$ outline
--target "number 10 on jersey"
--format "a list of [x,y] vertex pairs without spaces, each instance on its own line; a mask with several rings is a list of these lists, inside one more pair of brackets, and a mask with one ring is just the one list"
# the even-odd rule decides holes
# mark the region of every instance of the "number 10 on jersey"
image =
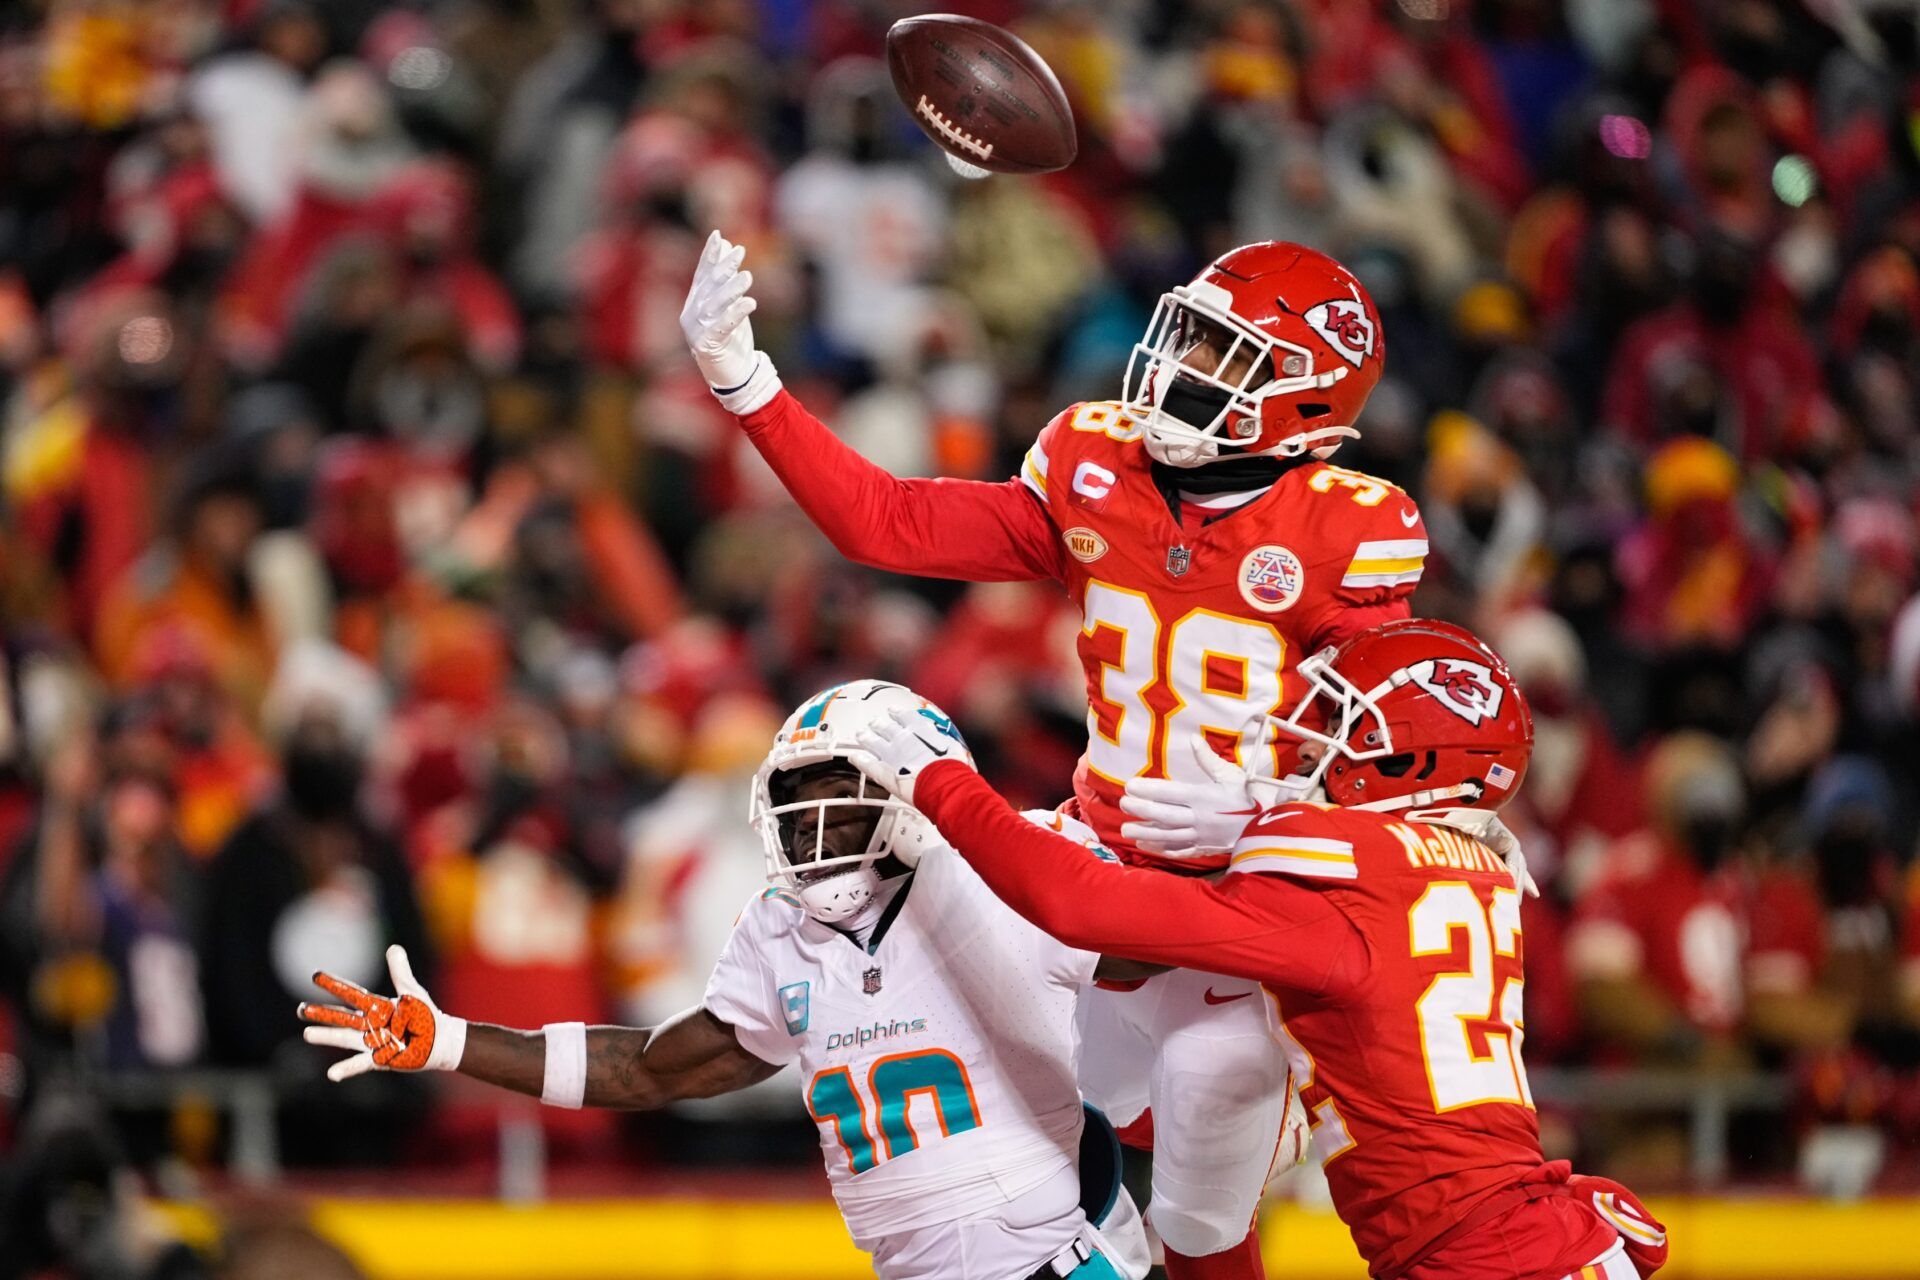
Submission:
[[909,1107],[916,1094],[929,1097],[941,1136],[947,1137],[979,1127],[981,1120],[969,1073],[959,1057],[942,1048],[881,1057],[869,1067],[864,1098],[848,1066],[816,1071],[806,1094],[810,1113],[820,1126],[831,1126],[846,1154],[850,1170],[856,1175],[920,1147],[921,1136],[912,1123]]
[[1202,732],[1222,754],[1262,775],[1278,772],[1278,747],[1266,763],[1246,757],[1264,730],[1266,717],[1283,710],[1281,672],[1286,656],[1286,644],[1273,625],[1204,608],[1192,608],[1168,625],[1144,593],[1091,580],[1084,592],[1081,649],[1090,671],[1088,767],[1119,787],[1142,774],[1198,779],[1199,767],[1186,743]]

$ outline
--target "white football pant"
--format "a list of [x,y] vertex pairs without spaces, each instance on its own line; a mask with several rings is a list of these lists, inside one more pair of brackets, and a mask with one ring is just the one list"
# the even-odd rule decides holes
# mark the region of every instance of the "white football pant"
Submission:
[[1082,1041],[1080,1075],[1082,1094],[1122,1129],[1152,1108],[1154,1136],[1151,1200],[1146,1218],[1164,1244],[1184,1256],[1204,1256],[1232,1248],[1246,1237],[1271,1174],[1296,1163],[1306,1144],[1305,1109],[1292,1094],[1284,1052],[1270,1029],[1270,1002],[1257,982],[1175,969],[1132,991],[1092,990],[1081,1000]]

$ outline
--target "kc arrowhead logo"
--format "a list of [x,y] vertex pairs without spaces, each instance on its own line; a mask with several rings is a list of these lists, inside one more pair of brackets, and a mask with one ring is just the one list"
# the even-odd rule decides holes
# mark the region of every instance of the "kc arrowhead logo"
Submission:
[[1351,299],[1333,299],[1313,306],[1304,314],[1304,320],[1344,359],[1357,369],[1375,350],[1375,328],[1362,303]]
[[1464,660],[1447,658],[1423,661],[1407,668],[1411,679],[1450,711],[1476,726],[1496,716],[1501,706],[1503,691],[1486,666]]

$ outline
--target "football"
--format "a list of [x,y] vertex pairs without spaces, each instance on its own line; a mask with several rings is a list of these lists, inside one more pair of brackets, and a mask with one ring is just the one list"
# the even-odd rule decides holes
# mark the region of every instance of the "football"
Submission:
[[895,90],[918,124],[952,159],[976,168],[1002,174],[1033,174],[1061,169],[1073,161],[1078,146],[1070,106],[1053,70],[1024,42],[1001,28],[973,18],[948,14],[927,14],[897,21],[886,37],[888,64]]

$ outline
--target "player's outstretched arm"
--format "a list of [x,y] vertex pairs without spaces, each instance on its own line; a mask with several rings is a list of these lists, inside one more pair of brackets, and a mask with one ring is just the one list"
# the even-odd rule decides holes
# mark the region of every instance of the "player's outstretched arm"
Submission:
[[944,479],[899,479],[859,455],[784,390],[769,358],[755,348],[749,318],[754,308],[751,273],[741,269],[745,250],[713,232],[703,252],[681,315],[683,334],[704,377],[809,519],[851,560],[890,572],[973,581],[1017,581],[1056,578],[1063,572],[1062,551],[1045,511],[1018,480],[997,483]]
[[1079,843],[1025,820],[967,764],[959,743],[926,717],[895,711],[893,721],[861,732],[861,743],[874,762],[861,764],[878,781],[930,819],[1003,901],[1028,920],[1071,946],[1146,963],[1193,968],[1316,992],[1342,989],[1362,979],[1368,961],[1363,937],[1342,912],[1312,890],[1271,876],[1229,876],[1221,883],[1122,866],[1090,857]]
[[405,949],[394,945],[387,954],[396,996],[386,997],[324,972],[314,975],[316,985],[343,1002],[339,1005],[300,1004],[307,1042],[351,1053],[328,1068],[329,1078],[339,1082],[370,1070],[453,1071],[561,1106],[648,1109],[681,1099],[716,1096],[758,1082],[779,1070],[741,1047],[733,1028],[704,1009],[694,1008],[654,1028],[557,1024],[537,1032],[471,1023],[440,1011],[412,972]]
[[[643,1111],[681,1100],[716,1096],[750,1086],[779,1070],[741,1047],[732,1028],[702,1007],[691,1008],[655,1028],[597,1026],[584,1028],[580,1106]],[[474,1024],[469,1031],[465,1055],[457,1070],[462,1074],[532,1096],[544,1095],[550,1033]]]

